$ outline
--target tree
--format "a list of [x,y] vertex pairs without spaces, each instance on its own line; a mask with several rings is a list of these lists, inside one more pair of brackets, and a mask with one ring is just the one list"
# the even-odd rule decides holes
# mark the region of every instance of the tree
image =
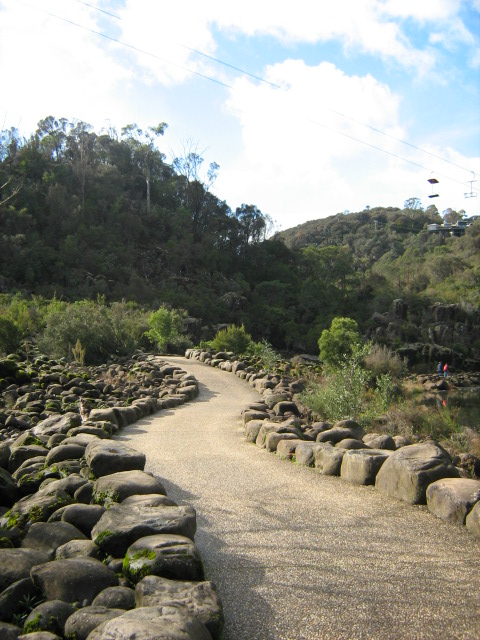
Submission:
[[161,352],[165,351],[168,345],[176,342],[180,336],[183,326],[183,319],[181,314],[175,310],[169,310],[165,307],[161,307],[150,315],[148,321],[150,328],[146,335],[152,342],[156,343],[158,348]]
[[261,211],[254,205],[249,205],[243,204],[235,210],[236,219],[240,222],[241,232],[243,232],[244,242],[247,245],[252,242],[258,242],[265,238],[266,221]]
[[461,220],[462,220],[465,214],[464,209],[458,212],[450,208],[448,208],[442,212],[443,218],[445,223],[451,224],[455,224]]
[[137,124],[130,124],[122,128],[122,138],[125,138],[131,149],[133,159],[140,169],[146,184],[147,213],[149,216],[151,209],[151,181],[154,164],[163,161],[165,156],[155,148],[155,143],[160,136],[163,136],[168,125],[164,121],[154,127],[149,127],[145,132],[139,128]]
[[213,185],[218,175],[219,165],[215,162],[210,163],[206,173],[202,173],[202,166],[204,162],[203,154],[205,150],[200,150],[197,142],[189,140],[183,143],[181,155],[173,159],[172,165],[176,173],[182,177],[184,203],[186,208],[191,211],[193,236],[195,241],[199,241],[201,234],[201,228],[204,221],[208,192]]
[[337,366],[349,359],[353,353],[356,347],[361,346],[361,338],[358,329],[357,323],[354,319],[343,317],[337,317],[332,320],[330,328],[323,330],[318,342],[320,353],[320,359],[328,365]]
[[423,209],[420,198],[416,197],[411,197],[404,201],[404,209],[412,210],[414,211],[418,211],[423,210]]

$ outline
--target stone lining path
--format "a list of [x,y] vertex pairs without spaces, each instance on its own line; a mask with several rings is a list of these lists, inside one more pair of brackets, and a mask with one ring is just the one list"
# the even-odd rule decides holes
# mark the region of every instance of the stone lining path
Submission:
[[226,618],[224,640],[344,640],[368,639],[477,640],[480,636],[480,541],[462,529],[438,520],[423,507],[414,507],[382,496],[371,487],[356,486],[285,461],[244,441],[240,411],[260,396],[247,384],[233,375],[186,358],[170,357],[164,359],[195,375],[200,384],[200,396],[194,401],[135,423],[124,429],[119,438],[147,455],[147,469],[162,477],[170,498],[193,505],[199,514],[196,541],[206,568],[207,578],[216,582]]

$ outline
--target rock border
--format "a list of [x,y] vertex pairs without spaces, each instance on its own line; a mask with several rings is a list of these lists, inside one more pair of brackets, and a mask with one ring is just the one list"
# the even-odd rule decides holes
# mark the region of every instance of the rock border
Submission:
[[[113,437],[125,426],[163,409],[171,409],[198,396],[198,384],[195,377],[157,356],[143,354],[136,357],[139,368],[148,369],[150,385],[127,405],[114,405],[94,408],[83,416],[73,411],[45,414],[23,429],[16,417],[8,436],[0,445],[0,515],[0,638],[30,637],[101,640],[141,631],[143,638],[175,638],[191,640],[219,640],[223,627],[223,609],[214,584],[205,579],[203,564],[195,544],[196,513],[192,506],[179,506],[168,497],[160,479],[144,471],[146,457]],[[60,379],[47,383],[59,385]]]
[[203,349],[188,349],[184,356],[235,375],[257,390],[263,397],[260,401],[245,408],[242,413],[245,437],[247,441],[281,457],[315,469],[322,474],[337,476],[344,481],[362,485],[371,485],[382,494],[413,504],[426,505],[429,512],[445,521],[464,527],[473,535],[480,537],[480,480],[468,478],[461,464],[471,465],[473,456],[466,455],[464,460],[455,460],[434,440],[413,442],[404,437],[365,432],[354,420],[343,420],[334,425],[315,420],[313,415],[298,399],[298,394],[305,388],[302,379],[271,374],[236,358],[233,353],[208,351]]

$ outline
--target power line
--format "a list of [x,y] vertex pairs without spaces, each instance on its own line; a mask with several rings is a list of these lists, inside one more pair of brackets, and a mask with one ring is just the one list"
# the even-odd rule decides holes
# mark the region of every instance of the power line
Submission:
[[67,18],[62,17],[47,10],[35,7],[21,0],[17,0],[20,4],[44,13],[49,16],[86,31],[103,38],[150,57],[203,78],[227,88],[232,88],[231,86],[224,83],[209,76],[200,73],[182,65],[178,64],[147,51],[113,37],[80,24]]
[[88,3],[81,0],[73,0],[78,3],[88,7],[112,17],[121,21],[122,19],[118,16],[105,10],[99,8],[93,5]]
[[[424,149],[403,139],[388,133],[382,130],[332,108],[326,107],[322,108],[339,116],[369,129],[379,134],[401,143],[423,153],[453,166],[457,168],[471,173],[471,169],[468,169],[439,155]],[[270,86],[274,88],[288,93],[290,89],[287,89],[278,84],[272,82],[261,76],[256,75],[197,49],[188,46],[182,43],[175,43],[185,49],[236,71]],[[108,13],[94,6],[79,0],[74,0],[104,13]],[[120,20],[122,19],[112,14],[108,14]]]
[[[164,58],[128,43],[58,15],[45,9],[35,7],[21,0],[16,0],[21,4],[34,9],[61,21],[137,52],[175,67],[229,89],[234,89],[231,85]],[[389,151],[335,128],[299,114],[294,114],[299,118],[349,139],[407,163],[411,164],[426,171],[432,170],[421,164]],[[184,45],[179,45],[190,50],[256,79],[260,81],[288,93],[288,90],[265,79],[247,72],[206,54],[193,49]],[[328,108],[328,110],[376,131],[386,136],[393,137],[388,134],[338,112]],[[465,182],[435,171],[436,175],[465,186]],[[395,139],[430,155],[434,155],[400,139]],[[92,8],[101,11],[98,7],[76,0]],[[459,169],[470,171],[458,165],[453,165]],[[434,156],[444,161],[449,162],[438,156]],[[473,190],[480,191],[480,189],[473,188]]]

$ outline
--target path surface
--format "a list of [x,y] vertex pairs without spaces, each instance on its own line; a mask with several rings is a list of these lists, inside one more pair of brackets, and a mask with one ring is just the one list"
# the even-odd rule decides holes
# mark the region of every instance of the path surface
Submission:
[[214,581],[222,598],[226,620],[224,640],[325,640],[382,639],[449,640],[455,638],[478,640],[480,636],[480,541],[461,529],[440,521],[421,507],[415,507],[381,496],[373,488],[357,487],[278,458],[244,441],[240,412],[247,404],[260,398],[245,382],[230,374],[184,358],[168,357],[168,361],[195,375],[201,386],[198,400],[135,423],[122,431],[120,438],[147,455],[147,469],[163,478],[169,496],[181,503],[190,503],[197,509],[198,523],[196,542],[205,564],[208,578]]

